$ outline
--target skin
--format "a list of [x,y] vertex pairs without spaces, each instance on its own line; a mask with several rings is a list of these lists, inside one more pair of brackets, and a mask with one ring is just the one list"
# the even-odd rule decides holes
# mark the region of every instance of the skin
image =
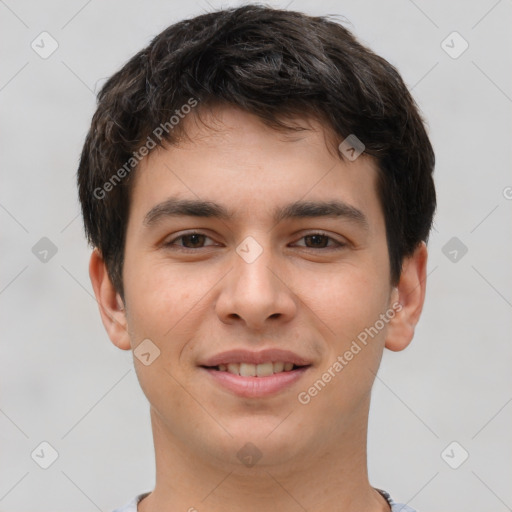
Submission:
[[[297,119],[307,130],[291,133],[277,132],[252,115],[230,106],[213,110],[215,130],[189,115],[184,122],[190,139],[166,149],[155,150],[140,164],[133,184],[123,267],[124,302],[113,287],[99,251],[92,252],[90,275],[105,327],[112,342],[122,350],[134,350],[144,339],[150,339],[161,353],[148,367],[133,357],[138,379],[150,403],[156,458],[156,483],[154,491],[139,504],[139,511],[246,511],[276,510],[287,512],[304,510],[389,511],[389,506],[367,480],[366,441],[371,388],[385,347],[398,352],[410,343],[424,303],[427,253],[424,242],[404,262],[400,283],[391,287],[384,218],[376,191],[377,168],[373,159],[363,154],[354,161],[342,160],[327,149],[326,134],[318,121]],[[268,398],[242,398],[220,387],[198,364],[207,357],[236,347],[255,351],[273,347],[291,350],[313,362],[304,376],[288,388]],[[348,349],[359,334],[399,301],[401,309],[379,332],[306,406],[298,402],[297,394],[308,389]],[[341,200],[364,213],[368,227],[345,217],[292,218],[275,223],[272,210],[297,201]],[[211,200],[233,212],[228,219],[164,216],[149,227],[143,223],[148,211],[170,198]],[[248,264],[235,250],[250,235],[264,251],[254,262]],[[236,454],[247,442],[254,444],[263,456],[253,467],[245,467]],[[177,238],[195,229],[207,237]],[[307,237],[319,232],[331,238]]]

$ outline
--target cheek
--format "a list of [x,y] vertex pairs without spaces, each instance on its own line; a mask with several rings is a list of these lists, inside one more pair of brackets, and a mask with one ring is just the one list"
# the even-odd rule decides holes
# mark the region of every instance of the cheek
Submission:
[[134,328],[150,329],[151,334],[159,338],[166,337],[180,319],[185,319],[194,309],[194,305],[199,302],[203,284],[201,280],[182,272],[168,265],[150,263],[144,266],[126,265],[125,291],[128,305],[132,313],[131,320]]
[[[386,312],[388,305],[389,286],[385,278],[379,274],[378,268],[369,266],[347,268],[321,280],[314,293],[310,293],[308,306],[316,313],[319,333],[324,337],[324,346],[327,350],[322,365],[318,372],[312,392],[318,394],[315,407],[322,408],[334,403],[338,404],[340,415],[359,404],[370,391],[382,356],[387,325],[380,320],[380,315]],[[324,388],[323,384],[328,381]]]
[[302,395],[297,397],[301,407],[306,403],[308,414],[314,415],[322,425],[318,428],[328,430],[334,425],[338,426],[361,412],[368,403],[371,389],[381,360],[386,330],[386,326],[376,325],[382,329],[374,328],[387,307],[387,294],[389,290],[382,279],[374,280],[371,274],[355,269],[325,283],[320,288],[321,292],[312,297],[311,307],[317,315],[316,327],[324,339],[326,351],[321,366],[302,391]]
[[[178,412],[185,398],[178,383],[184,383],[186,366],[182,366],[182,357],[186,352],[188,341],[193,338],[198,324],[196,315],[201,312],[201,285],[190,276],[171,271],[162,266],[135,267],[128,264],[126,268],[125,292],[128,325],[137,376],[142,389],[149,401],[158,410],[172,409],[173,414]],[[159,355],[147,366],[137,356],[137,348],[143,340],[150,340],[153,345],[149,351]]]
[[323,322],[329,339],[334,339],[336,344],[341,346],[363,329],[373,324],[385,310],[390,290],[387,282],[378,269],[369,265],[345,265],[324,274],[312,273],[309,280],[303,273],[298,283],[297,288],[304,303],[315,313],[319,320]]
[[[208,291],[212,289],[219,278],[208,273],[201,273],[196,269],[183,270],[166,262],[149,262],[144,266],[137,267],[126,265],[126,272],[128,277],[125,287],[128,326],[133,350],[145,339],[151,340],[159,350],[159,357],[150,365],[161,372],[166,370],[181,381],[189,377],[187,373],[193,342],[207,314],[206,308],[210,307]],[[142,385],[147,378],[147,373],[140,363],[136,361]],[[161,374],[166,382],[170,375]],[[147,384],[152,386],[151,382],[147,380]]]

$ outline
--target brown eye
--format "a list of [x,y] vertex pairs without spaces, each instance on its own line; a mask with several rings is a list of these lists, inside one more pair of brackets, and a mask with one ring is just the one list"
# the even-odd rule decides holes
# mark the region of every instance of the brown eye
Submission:
[[311,233],[303,236],[296,244],[297,246],[309,249],[320,249],[333,250],[340,249],[344,248],[347,244],[330,236],[326,234],[321,232]]
[[188,248],[199,248],[203,246],[207,237],[205,235],[197,233],[193,233],[191,234],[183,235],[175,240],[182,240],[182,246]]
[[212,239],[206,235],[202,233],[196,232],[186,233],[176,237],[169,241],[164,244],[166,248],[178,250],[190,250],[206,248],[215,245]]
[[[330,238],[325,235],[319,234],[315,234],[311,235],[304,236],[304,240],[306,240],[306,246],[312,248],[323,248],[327,247]],[[308,245],[308,242],[312,243],[310,244],[312,245]]]

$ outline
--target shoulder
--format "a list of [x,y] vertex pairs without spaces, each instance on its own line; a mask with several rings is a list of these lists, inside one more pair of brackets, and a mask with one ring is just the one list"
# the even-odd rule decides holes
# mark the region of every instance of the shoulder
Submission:
[[130,501],[121,507],[120,508],[116,508],[113,512],[137,512],[137,506],[140,501],[149,494],[149,492],[145,492],[136,496]]
[[407,505],[405,504],[395,502],[391,497],[389,493],[380,489],[377,489],[380,494],[387,500],[391,508],[391,512],[418,512],[413,509]]

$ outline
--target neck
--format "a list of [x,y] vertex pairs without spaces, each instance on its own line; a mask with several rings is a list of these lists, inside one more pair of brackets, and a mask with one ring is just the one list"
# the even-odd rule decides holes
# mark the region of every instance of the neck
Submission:
[[251,467],[224,461],[187,445],[169,433],[158,414],[152,408],[151,413],[156,459],[156,483],[154,491],[141,501],[138,508],[138,512],[174,512],[178,511],[199,512],[260,512],[264,510],[286,512],[295,512],[302,509],[311,512],[318,512],[327,510],[349,512],[364,510],[370,512],[389,512],[390,508],[385,499],[370,485],[367,472],[366,453],[367,419],[356,429],[352,428],[340,434],[334,444],[331,439],[328,446],[320,442],[309,450],[297,451],[283,463],[257,463]]

